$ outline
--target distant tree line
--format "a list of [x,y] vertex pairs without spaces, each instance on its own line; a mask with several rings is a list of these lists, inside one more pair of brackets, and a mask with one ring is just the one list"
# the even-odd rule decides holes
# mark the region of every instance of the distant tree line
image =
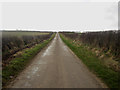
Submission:
[[103,48],[101,49],[105,52],[108,52],[115,56],[115,57],[120,59],[120,30],[116,31],[108,31],[94,32],[77,33],[73,33],[65,32],[63,34],[68,37],[72,39],[74,39],[78,40],[83,43],[85,44],[92,45],[90,46],[94,47]]

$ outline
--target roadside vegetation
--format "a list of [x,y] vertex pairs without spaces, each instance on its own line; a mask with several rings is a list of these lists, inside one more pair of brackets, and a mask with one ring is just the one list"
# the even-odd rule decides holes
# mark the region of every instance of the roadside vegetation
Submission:
[[72,39],[77,40],[78,40],[83,43],[87,45],[91,46],[91,48],[97,47],[95,48],[100,48],[103,53],[104,51],[107,55],[112,56],[113,56],[113,59],[117,61],[120,60],[120,30],[116,30],[118,31],[108,31],[94,32],[78,33],[63,33],[64,35]]
[[[11,54],[9,55],[3,54],[5,58],[3,59],[3,63],[1,63],[5,66],[3,66],[2,75],[2,85],[4,86],[8,84],[10,80],[11,80],[16,77],[19,73],[19,72],[23,70],[31,59],[43,48],[54,38],[55,34],[56,33],[46,33],[48,34],[44,33],[43,34],[39,32],[36,32],[40,34],[38,35],[39,34],[35,35],[29,35],[31,34],[29,33],[33,34],[34,32],[31,33],[31,32],[27,32],[26,34],[25,36],[25,32],[23,36],[21,33],[22,32],[17,32],[18,34],[20,33],[21,35],[19,37],[14,35],[10,36],[4,36],[4,34],[2,38],[3,40],[3,45],[4,45],[2,49],[5,54],[6,50],[8,54],[8,52]],[[15,51],[14,52],[14,53],[9,52],[11,50]],[[4,60],[6,60],[7,64],[6,64]],[[30,34],[28,35],[27,35],[28,33]],[[18,53],[17,54],[17,55],[14,54]],[[10,33],[12,33],[11,31]]]
[[38,32],[28,31],[30,32],[26,31],[3,31],[2,34],[2,60],[3,60],[2,64],[3,68],[8,64],[11,59],[12,58],[16,57],[16,53],[22,50],[27,48],[31,48],[33,46],[41,43],[45,40],[49,39],[53,33],[47,32]]
[[[99,77],[102,79],[103,82],[106,83],[106,84],[109,88],[120,88],[119,85],[120,82],[119,82],[120,80],[119,80],[119,70],[116,71],[116,70],[110,67],[106,66],[103,62],[103,60],[105,60],[106,58],[99,58],[99,56],[97,56],[95,50],[92,50],[94,48],[95,49],[95,47],[98,48],[99,47],[99,49],[98,50],[101,50],[101,48],[107,48],[107,47],[104,47],[104,44],[106,44],[107,43],[108,47],[111,47],[111,48],[109,48],[109,50],[108,49],[104,49],[103,51],[101,51],[101,53],[97,53],[101,55],[106,53],[107,51],[104,53],[104,50],[108,50],[108,51],[111,50],[112,47],[112,45],[114,46],[115,44],[114,44],[114,41],[115,43],[120,43],[120,42],[117,42],[118,36],[117,37],[116,36],[113,38],[114,35],[112,36],[112,34],[111,33],[114,33],[116,35],[118,32],[97,32],[95,33],[95,32],[89,32],[89,33],[68,33],[68,32],[62,32],[60,34],[61,39],[64,41],[65,44],[83,61],[84,64],[94,73]],[[117,50],[116,51],[114,50],[114,48],[112,50],[111,54],[108,55],[112,55],[114,57],[114,60],[116,60],[118,62],[118,65],[119,65],[119,52],[118,52],[119,51],[118,49],[119,49],[119,46],[117,46]],[[99,45],[97,43],[100,43],[100,42],[102,43],[103,42],[103,44],[101,44],[101,47],[99,47]],[[109,44],[107,43],[108,42],[107,39],[109,40],[110,39]],[[110,39],[110,38],[107,38],[108,36],[110,37],[111,36],[112,38]],[[103,37],[101,33],[105,33],[103,34]],[[108,33],[110,33],[110,36],[108,35]],[[111,42],[111,39],[113,39]],[[113,43],[112,45],[110,43]],[[105,41],[104,43],[103,41]],[[107,58],[108,60],[109,58]],[[100,33],[100,36],[99,36]],[[106,56],[109,57],[109,56]],[[105,34],[107,34],[105,35]],[[106,37],[106,39],[105,38]],[[101,38],[103,38],[101,39]],[[114,40],[114,39],[116,39]],[[95,41],[97,41],[95,42]],[[113,52],[113,51],[115,51]],[[108,35],[108,36],[107,36]],[[116,38],[115,38],[116,37]],[[103,40],[102,40],[103,39]],[[118,45],[118,44],[117,44]],[[116,47],[115,48],[116,48]],[[102,53],[103,52],[103,53]],[[102,53],[102,54],[101,53]],[[116,53],[116,54],[115,54]]]

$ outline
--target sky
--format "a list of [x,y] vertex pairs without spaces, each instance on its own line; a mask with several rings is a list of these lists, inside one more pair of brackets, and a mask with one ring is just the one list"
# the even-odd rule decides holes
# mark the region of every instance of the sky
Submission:
[[68,0],[63,1],[57,0],[50,0],[52,1],[45,0],[44,2],[41,0],[39,2],[36,0],[31,0],[28,2],[25,1],[27,0],[22,1],[18,0],[9,0],[12,2],[8,2],[8,0],[5,0],[0,3],[0,27],[1,30],[17,30],[15,29],[22,30],[44,30],[63,31],[63,30],[70,31],[90,31],[109,30],[117,30],[118,28],[118,0],[78,0],[80,1],[76,0]]

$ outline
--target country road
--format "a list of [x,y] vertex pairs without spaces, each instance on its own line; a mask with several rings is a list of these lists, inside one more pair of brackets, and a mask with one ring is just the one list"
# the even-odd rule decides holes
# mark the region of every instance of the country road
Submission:
[[56,34],[55,38],[52,41],[48,46],[47,48],[46,48],[36,55],[30,63],[23,72],[21,72],[17,78],[8,85],[8,88],[102,88],[106,87],[96,76],[91,73],[81,61],[81,60],[78,59],[69,48],[65,45],[61,39],[60,40],[59,34]]

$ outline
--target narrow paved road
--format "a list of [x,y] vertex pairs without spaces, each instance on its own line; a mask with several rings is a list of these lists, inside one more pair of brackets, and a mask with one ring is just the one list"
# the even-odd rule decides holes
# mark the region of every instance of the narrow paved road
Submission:
[[8,87],[13,88],[99,88],[104,87],[104,84],[91,73],[82,63],[72,52],[62,41],[59,36],[59,34],[57,34],[54,39],[49,45],[46,49],[39,53],[25,70],[12,82],[10,84]]

